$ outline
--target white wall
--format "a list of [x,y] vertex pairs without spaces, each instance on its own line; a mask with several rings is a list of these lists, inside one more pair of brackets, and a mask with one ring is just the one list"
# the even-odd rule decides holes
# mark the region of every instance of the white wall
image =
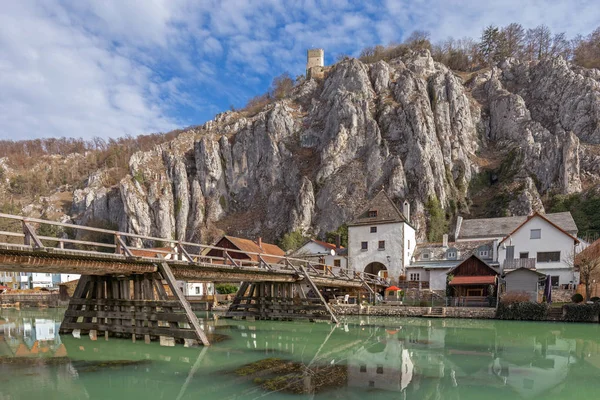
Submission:
[[32,283],[34,288],[43,287],[51,287],[53,286],[52,279],[52,274],[46,273],[32,273]]
[[[397,282],[403,270],[404,263],[403,259],[404,251],[403,228],[404,223],[391,223],[389,224],[382,224],[351,226],[349,228],[348,259],[350,269],[362,273],[370,262],[378,262],[384,265],[388,271],[388,277]],[[378,250],[378,241],[385,240],[385,250]],[[361,250],[361,242],[368,241],[368,251]],[[377,233],[371,233],[370,229],[371,226],[377,226]]]
[[416,232],[414,228],[407,224],[402,224],[404,233],[403,238],[404,236],[404,249],[403,266],[406,268],[409,264],[416,247]]
[[[574,250],[574,240],[540,217],[534,217],[525,224],[509,238],[500,245],[498,262],[502,266],[506,258],[506,250],[505,246],[513,245],[515,258],[519,258],[520,252],[529,252],[529,258],[537,258],[537,252],[545,252],[560,251],[560,261],[556,262],[536,262],[536,269],[545,274],[559,276],[559,285],[568,284],[574,280],[577,285],[578,278],[571,267],[566,261]],[[541,229],[541,239],[530,239],[530,231],[533,229]]]
[[442,268],[444,269],[433,269],[429,270],[429,274],[430,290],[446,290],[447,278],[447,273],[450,269]]
[[317,263],[319,258],[315,255],[323,256],[325,264],[329,266],[334,266],[334,260],[340,260],[340,267],[343,269],[347,269],[348,264],[347,257],[338,255],[332,256],[331,253],[331,249],[326,248],[319,244],[312,241],[310,241],[303,246],[295,252],[293,257],[301,258],[304,256],[316,256],[309,259]]

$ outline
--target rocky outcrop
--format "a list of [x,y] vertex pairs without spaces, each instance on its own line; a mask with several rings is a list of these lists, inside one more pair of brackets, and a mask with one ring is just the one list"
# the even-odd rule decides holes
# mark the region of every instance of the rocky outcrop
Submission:
[[572,68],[561,59],[530,65],[509,60],[492,69],[473,74],[467,82],[423,51],[390,61],[365,64],[352,58],[330,67],[322,80],[308,79],[297,86],[289,98],[272,102],[254,116],[244,112],[224,112],[200,127],[184,132],[175,140],[131,157],[130,174],[115,188],[104,188],[91,177],[86,188],[75,192],[73,210],[79,221],[104,218],[133,233],[186,240],[205,240],[208,232],[215,229],[251,237],[261,235],[271,241],[290,231],[318,234],[334,229],[351,218],[375,192],[383,187],[394,200],[410,200],[415,225],[425,227],[427,200],[434,197],[451,212],[469,213],[469,200],[473,193],[472,180],[497,160],[503,162],[496,185],[510,197],[504,206],[508,214],[524,214],[544,208],[540,197],[546,193],[574,193],[582,190],[582,176],[600,176],[600,160],[590,148],[600,142],[600,88],[594,74]]

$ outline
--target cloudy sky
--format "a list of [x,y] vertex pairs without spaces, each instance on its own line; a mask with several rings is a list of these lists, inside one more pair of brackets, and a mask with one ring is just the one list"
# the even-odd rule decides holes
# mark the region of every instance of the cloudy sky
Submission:
[[501,25],[516,21],[529,28],[545,22],[554,32],[566,32],[570,38],[578,33],[587,34],[600,24],[599,0],[514,0],[492,1],[470,0],[385,0],[371,3],[349,0],[113,0],[84,1],[31,0],[0,0],[0,139],[26,139],[42,137],[112,137],[158,132],[202,123],[231,106],[242,107],[249,98],[266,90],[273,77],[287,71],[293,76],[304,73],[306,48],[323,47],[326,53],[326,63],[332,63],[339,53],[356,55],[366,46],[400,41],[415,29],[428,30],[434,42],[448,37],[479,36],[482,27],[490,24]]

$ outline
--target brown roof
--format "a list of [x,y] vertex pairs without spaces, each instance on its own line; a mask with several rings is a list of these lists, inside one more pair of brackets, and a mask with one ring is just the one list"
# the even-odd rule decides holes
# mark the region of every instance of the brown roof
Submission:
[[449,283],[449,285],[472,285],[491,284],[495,284],[496,276],[489,275],[491,276],[455,276]]
[[[258,243],[249,239],[245,239],[231,236],[224,236],[228,240],[239,250],[246,253],[257,253],[278,256],[280,257],[274,257],[262,256],[265,262],[270,263],[278,263],[281,261],[281,257],[285,257],[285,252],[277,246],[278,245],[262,242],[260,247]],[[258,255],[252,254],[247,254],[250,259],[254,261],[258,261]]]
[[[314,239],[310,240],[326,248],[332,250],[330,249],[336,250],[337,248],[335,244],[333,244],[318,240]],[[340,245],[340,249],[342,249],[345,247],[341,246]]]
[[159,256],[165,257],[169,253],[173,253],[174,249],[170,247],[157,247],[159,248],[138,249],[132,248],[128,248],[134,256],[142,257],[155,258]]
[[[573,239],[575,243],[579,243],[578,239],[552,221],[544,215],[537,212],[535,212],[519,225],[511,232],[504,237],[500,242],[500,244],[506,240],[523,226],[532,219],[536,217],[540,217],[541,218],[566,235]],[[570,213],[569,214],[570,217]]]
[[[407,219],[385,192],[384,190],[381,190],[368,204],[349,225],[359,225],[383,223],[395,223],[404,222],[408,223]],[[377,211],[377,216],[373,217],[369,217],[369,211]]]

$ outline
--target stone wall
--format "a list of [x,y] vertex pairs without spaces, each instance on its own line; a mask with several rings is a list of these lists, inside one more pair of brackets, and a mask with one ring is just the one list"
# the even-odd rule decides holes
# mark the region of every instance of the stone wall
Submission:
[[[413,317],[428,317],[431,311],[431,307],[392,306],[370,306],[348,305],[331,305],[332,309],[336,315],[359,315],[382,316]],[[491,319],[495,318],[495,308],[461,307],[445,307],[443,310],[443,316],[450,318],[468,318]]]

